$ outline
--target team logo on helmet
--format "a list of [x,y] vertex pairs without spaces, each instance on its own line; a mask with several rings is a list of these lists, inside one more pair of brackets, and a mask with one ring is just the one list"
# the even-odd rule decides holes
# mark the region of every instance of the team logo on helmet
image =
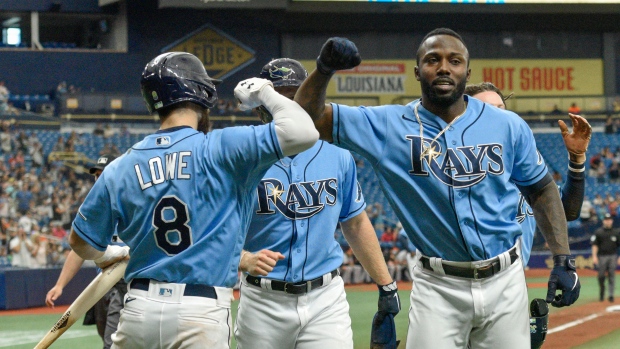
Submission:
[[271,78],[276,79],[288,80],[290,76],[294,73],[293,69],[288,68],[284,67],[280,67],[274,66],[275,67],[269,69],[269,73]]
[[156,91],[152,91],[152,96],[154,100],[158,100],[158,96]]

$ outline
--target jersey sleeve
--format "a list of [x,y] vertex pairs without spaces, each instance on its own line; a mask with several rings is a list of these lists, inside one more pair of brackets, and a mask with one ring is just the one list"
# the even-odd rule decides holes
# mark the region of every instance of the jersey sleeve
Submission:
[[514,165],[511,179],[519,186],[524,187],[532,185],[537,183],[544,178],[548,171],[546,164],[537,149],[534,137],[532,131],[525,121],[519,118],[515,134],[516,138],[514,149]]
[[90,245],[97,250],[104,251],[110,243],[115,232],[116,223],[108,190],[105,184],[106,173],[105,171],[95,183],[80,207],[72,225],[74,232]]
[[277,138],[275,130],[275,124],[272,122],[266,125],[243,127],[230,127],[222,130],[221,139],[218,146],[221,147],[220,160],[225,166],[229,166],[231,171],[239,178],[244,178],[249,175],[261,176],[274,163],[279,159],[284,157]]
[[341,222],[346,221],[358,215],[364,210],[366,206],[361,187],[357,179],[357,172],[355,162],[352,156],[347,151],[349,160],[346,169],[343,182],[343,203],[339,219]]
[[590,241],[591,245],[595,245],[597,246],[599,245],[598,236],[595,234],[593,234],[590,239]]
[[387,141],[387,122],[386,111],[387,106],[381,107],[353,107],[337,104],[332,104],[333,112],[333,128],[332,133],[333,143],[339,146],[356,152],[374,163],[378,162],[382,155]]

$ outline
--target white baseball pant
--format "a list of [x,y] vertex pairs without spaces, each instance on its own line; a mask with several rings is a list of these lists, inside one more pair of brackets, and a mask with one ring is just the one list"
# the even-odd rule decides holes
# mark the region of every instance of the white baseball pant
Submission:
[[[500,272],[488,278],[478,280],[451,276],[442,274],[443,269],[441,261],[437,261],[437,269],[433,271],[425,269],[420,261],[421,253],[417,252],[415,259],[416,263],[413,269],[413,285],[410,297],[411,305],[409,312],[409,326],[406,349],[426,348],[445,349],[468,348],[468,343],[472,349],[530,349],[528,299],[523,265],[520,258],[510,265],[503,264]],[[498,257],[485,261],[475,262],[443,262],[456,266],[465,266],[473,264],[483,266],[499,258]]]
[[235,328],[235,335],[239,349],[255,349],[259,348],[284,349],[352,349],[353,345],[349,305],[346,299],[343,279],[337,275],[329,284],[313,290],[308,293],[296,295],[257,287],[248,284],[243,277],[241,288],[241,294]]
[[159,282],[151,280],[147,291],[135,289],[130,286],[125,298],[125,304],[121,314],[117,332],[111,336],[114,343],[111,349],[140,349],[165,348],[202,349],[206,348],[217,349],[229,349],[232,331],[231,316],[230,308],[233,297],[232,289],[216,287],[217,299],[195,296],[183,296],[185,285]]

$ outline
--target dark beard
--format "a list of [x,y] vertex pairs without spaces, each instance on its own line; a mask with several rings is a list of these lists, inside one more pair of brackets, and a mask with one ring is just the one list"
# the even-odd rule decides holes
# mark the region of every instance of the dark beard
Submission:
[[463,96],[466,86],[467,82],[464,78],[460,83],[457,84],[455,89],[450,94],[438,95],[432,87],[432,85],[428,81],[421,79],[421,86],[422,94],[427,96],[430,103],[435,106],[441,108],[447,108],[451,106],[459,100]]
[[207,133],[211,130],[211,126],[209,118],[209,109],[204,108],[206,109],[203,109],[202,114],[198,121],[197,130],[206,134]]

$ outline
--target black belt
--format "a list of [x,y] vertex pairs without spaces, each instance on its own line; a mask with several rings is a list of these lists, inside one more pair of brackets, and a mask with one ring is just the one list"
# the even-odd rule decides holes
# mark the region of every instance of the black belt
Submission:
[[[217,294],[214,287],[205,285],[195,284],[185,284],[184,296],[188,296],[203,297],[208,298],[217,299]],[[149,289],[150,279],[139,278],[131,280],[130,284],[130,288],[146,291]]]
[[[277,280],[271,280],[271,290],[282,291],[291,294],[301,294],[309,292],[313,289],[323,286],[323,276],[314,279],[309,281],[305,281],[294,283],[290,283]],[[246,280],[248,284],[258,287],[261,287],[261,277],[255,277],[250,275],[246,275]],[[339,275],[338,268],[329,273],[333,279],[338,275]]]
[[[474,268],[459,267],[442,263],[443,269],[446,275],[448,275],[473,279],[482,279],[490,277],[501,271],[500,261],[498,260],[486,266]],[[432,271],[433,269],[430,263],[430,258],[423,256],[420,259],[424,268]],[[509,251],[510,259],[510,266],[519,258],[516,252],[516,247]]]

